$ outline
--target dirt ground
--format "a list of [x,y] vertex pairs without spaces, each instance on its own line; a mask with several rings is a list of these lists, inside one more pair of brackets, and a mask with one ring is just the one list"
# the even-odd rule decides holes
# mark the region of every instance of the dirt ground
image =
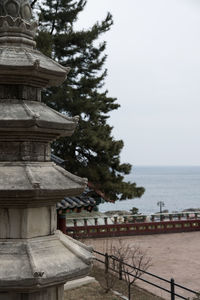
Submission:
[[[123,243],[127,243],[130,245],[140,245],[141,248],[146,250],[148,254],[152,259],[152,265],[148,271],[169,280],[174,277],[176,283],[184,286],[196,291],[200,291],[200,232],[189,232],[187,233],[163,234],[155,235],[133,236],[129,237],[97,239],[88,239],[85,243],[93,245],[94,249],[105,253],[112,243],[113,244],[118,243],[119,238],[123,240]],[[137,281],[137,285],[138,285],[152,292],[157,295],[166,299],[170,299],[170,295],[146,283]],[[148,277],[143,277],[163,287],[169,289],[169,283],[161,283],[159,280]],[[181,295],[192,300],[195,295],[186,291],[184,292],[176,288],[176,292]]]
[[[109,277],[105,276],[105,271],[101,268],[95,265],[92,269],[92,271],[90,275],[94,277],[97,281],[96,283],[92,283],[68,290],[65,291],[65,300],[72,300],[76,299],[81,300],[122,300],[122,297],[116,296],[116,291],[122,295],[128,297],[128,289],[127,284],[123,280],[119,280],[118,277],[111,275],[111,273]],[[144,291],[140,288],[133,286],[131,288],[131,300],[163,300],[163,299],[152,294],[146,291]],[[108,290],[108,286],[110,289],[112,290]]]
[[108,292],[106,295],[105,293],[102,289],[99,284],[95,283],[93,283],[88,285],[74,289],[66,291],[65,294],[65,300],[76,300],[74,299],[81,300],[121,300],[121,298],[116,296],[111,292]]

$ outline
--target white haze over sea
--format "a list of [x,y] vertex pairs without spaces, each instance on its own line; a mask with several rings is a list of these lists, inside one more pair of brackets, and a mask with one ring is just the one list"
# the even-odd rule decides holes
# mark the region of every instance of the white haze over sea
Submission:
[[99,206],[99,211],[104,212],[110,210],[129,210],[133,207],[139,208],[139,212],[146,214],[154,213],[159,211],[157,204],[158,201],[163,201],[166,206],[162,209],[167,209],[171,212],[176,211],[181,211],[190,208],[200,208],[200,166],[194,167],[185,166],[171,167],[170,166],[164,167],[152,167],[138,166],[133,168],[133,172],[126,178],[132,182],[136,182],[138,186],[142,186],[146,189],[145,194],[141,197],[142,198],[122,201],[116,201],[115,204],[109,203],[104,203]]

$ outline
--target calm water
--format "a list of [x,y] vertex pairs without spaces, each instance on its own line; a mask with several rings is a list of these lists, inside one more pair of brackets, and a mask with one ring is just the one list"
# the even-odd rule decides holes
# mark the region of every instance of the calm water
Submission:
[[107,203],[101,204],[98,209],[102,212],[109,210],[129,210],[133,207],[137,207],[141,213],[147,214],[159,211],[157,204],[158,201],[163,201],[165,205],[164,209],[168,209],[169,212],[178,211],[189,208],[200,208],[200,167],[134,167],[132,174],[127,177],[130,181],[136,182],[138,186],[143,186],[146,190],[142,198],[122,201],[116,201],[115,204]]

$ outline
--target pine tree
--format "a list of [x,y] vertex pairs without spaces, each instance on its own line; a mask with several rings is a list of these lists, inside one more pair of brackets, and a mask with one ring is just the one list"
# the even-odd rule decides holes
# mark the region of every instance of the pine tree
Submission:
[[[65,66],[69,66],[71,70],[66,81],[59,87],[49,88],[44,91],[43,96],[43,101],[56,110],[71,116],[78,115],[80,118],[78,127],[72,137],[68,138],[63,138],[56,142],[52,145],[54,153],[65,160],[67,170],[82,177],[87,177],[91,186],[95,189],[101,191],[107,199],[113,200],[139,197],[144,193],[144,188],[135,186],[137,184],[124,181],[124,175],[131,173],[131,164],[120,164],[120,153],[123,147],[123,140],[116,141],[112,135],[112,128],[107,122],[111,111],[119,108],[119,104],[116,103],[116,99],[108,96],[108,91],[103,89],[107,72],[104,66],[106,56],[104,53],[106,46],[106,42],[98,43],[99,36],[109,30],[113,23],[112,16],[108,13],[106,17],[102,22],[98,22],[93,26],[87,30],[74,30],[74,25],[78,18],[79,13],[84,9],[87,1],[83,0],[43,0],[45,1],[39,11],[39,33],[37,37],[37,46],[44,53]],[[34,7],[36,0],[32,4]]]

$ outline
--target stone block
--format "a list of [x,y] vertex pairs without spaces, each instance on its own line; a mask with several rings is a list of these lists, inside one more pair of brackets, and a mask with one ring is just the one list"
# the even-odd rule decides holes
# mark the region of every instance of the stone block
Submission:
[[55,206],[49,206],[51,207],[29,208],[22,209],[12,208],[4,208],[0,209],[0,239],[19,238],[31,238],[39,236],[44,236],[53,234],[56,230],[57,218],[55,208]]
[[41,290],[40,292],[29,293],[24,293],[0,292],[0,300],[63,300],[64,298],[64,289],[63,285],[59,285],[59,286],[50,287],[46,289]]
[[57,231],[54,235],[39,237],[28,239],[0,239],[0,292],[4,291],[16,293],[18,292],[25,293],[39,292],[44,289],[54,285],[59,285],[75,278],[80,278],[86,276],[90,270],[93,257],[92,248],[81,243]]

